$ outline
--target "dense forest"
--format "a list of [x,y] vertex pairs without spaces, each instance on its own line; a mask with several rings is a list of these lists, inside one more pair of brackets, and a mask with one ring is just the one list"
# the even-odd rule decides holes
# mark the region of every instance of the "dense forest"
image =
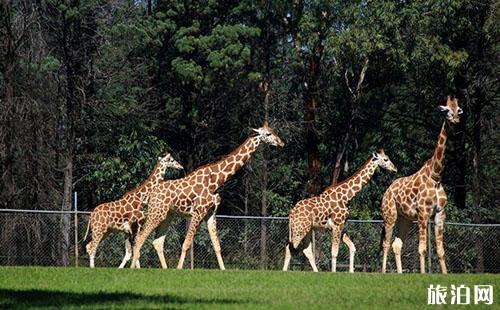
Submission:
[[463,111],[461,122],[450,131],[443,180],[448,196],[448,221],[492,223],[499,220],[499,86],[500,3],[486,0],[390,1],[292,1],[270,0],[255,1],[27,0],[2,0],[0,7],[0,208],[70,210],[72,191],[78,192],[80,209],[91,210],[99,203],[115,199],[147,178],[159,154],[168,149],[185,168],[183,172],[169,171],[168,178],[177,178],[232,151],[266,119],[286,144],[284,148],[261,147],[247,165],[222,188],[219,214],[285,216],[296,201],[319,192],[326,186],[349,176],[377,149],[382,147],[398,168],[397,174],[381,170],[350,205],[350,218],[379,219],[382,193],[395,178],[413,173],[432,155],[444,117],[437,108],[450,94],[456,96]]

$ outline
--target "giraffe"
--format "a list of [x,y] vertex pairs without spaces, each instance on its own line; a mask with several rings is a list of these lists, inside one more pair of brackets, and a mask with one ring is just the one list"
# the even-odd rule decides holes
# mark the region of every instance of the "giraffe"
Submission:
[[445,214],[444,208],[447,202],[447,197],[441,182],[441,174],[443,170],[443,162],[447,137],[447,130],[449,123],[456,124],[460,121],[459,114],[464,113],[458,105],[457,99],[448,96],[446,106],[439,106],[440,110],[446,112],[446,118],[443,123],[433,155],[417,172],[409,176],[396,179],[389,187],[384,194],[382,201],[381,209],[384,222],[384,226],[381,241],[381,247],[383,251],[382,268],[382,273],[386,272],[387,257],[394,226],[398,225],[399,231],[392,246],[395,256],[398,273],[402,273],[401,252],[402,246],[412,221],[418,220],[419,236],[418,252],[420,257],[420,272],[425,274],[426,230],[430,216],[435,212],[435,226],[436,246],[441,272],[447,273],[444,254],[443,237]]
[[[331,249],[332,261],[332,272],[336,272],[336,261],[343,227],[348,215],[347,204],[363,187],[371,178],[376,170],[379,166],[390,171],[397,172],[396,168],[382,148],[373,154],[356,173],[339,184],[331,185],[322,193],[318,196],[311,197],[300,201],[291,209],[289,217],[289,242],[285,250],[285,258],[283,271],[287,271],[290,263],[292,251],[296,252],[300,248],[308,259],[314,272],[318,271],[313,253],[311,239],[311,233],[313,229],[327,229],[332,231],[332,245]],[[350,254],[349,272],[354,272],[354,255],[356,250],[354,244],[346,234],[343,234],[342,239],[344,243],[348,246]]]
[[132,190],[127,192],[119,199],[115,201],[101,204],[94,209],[91,214],[84,240],[87,240],[87,236],[90,230],[92,234],[92,240],[87,244],[86,249],[90,259],[90,267],[94,268],[94,260],[98,245],[111,231],[119,231],[124,232],[127,236],[125,243],[126,252],[119,268],[123,268],[131,256],[132,245],[134,237],[141,225],[143,224],[145,217],[143,210],[143,205],[147,204],[151,190],[163,179],[165,172],[167,168],[183,169],[183,166],[178,163],[167,151],[162,157],[159,157],[156,165],[151,174],[144,183]]
[[[200,167],[182,179],[164,181],[159,184],[152,193],[146,223],[138,235],[133,251],[131,268],[135,268],[135,263],[139,258],[141,248],[149,234],[158,227],[158,232],[162,233],[166,230],[171,214],[191,218],[190,224],[182,247],[181,254],[178,262],[177,269],[182,269],[184,264],[185,256],[202,221],[206,218],[210,238],[221,270],[225,269],[221,253],[220,243],[217,234],[215,215],[221,200],[216,190],[221,186],[233,175],[242,168],[261,143],[282,147],[285,145],[266,121],[259,129],[253,129],[257,134],[248,137],[242,144],[221,160]],[[166,262],[163,251],[165,237],[164,235],[153,242],[154,247],[158,254],[162,268],[167,268]]]

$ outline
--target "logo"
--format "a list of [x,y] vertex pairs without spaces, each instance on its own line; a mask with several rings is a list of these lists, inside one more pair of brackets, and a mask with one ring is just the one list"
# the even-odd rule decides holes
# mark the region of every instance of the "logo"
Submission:
[[473,297],[473,304],[477,305],[480,304],[493,305],[493,285],[474,285],[473,290],[473,296],[472,296],[470,287],[462,284],[458,286],[454,285],[450,286],[449,295],[448,292],[448,287],[439,285],[434,286],[432,283],[427,290],[427,305],[437,305],[448,304],[447,301],[451,304],[462,305],[471,305],[471,297]]

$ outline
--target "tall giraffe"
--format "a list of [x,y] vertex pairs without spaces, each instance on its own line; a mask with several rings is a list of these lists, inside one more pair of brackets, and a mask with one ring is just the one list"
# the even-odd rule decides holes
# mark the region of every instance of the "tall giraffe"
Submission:
[[[266,122],[258,129],[253,129],[258,135],[251,136],[232,152],[219,161],[200,167],[182,179],[172,180],[162,182],[156,187],[151,196],[146,223],[144,227],[139,233],[134,247],[131,268],[135,268],[135,263],[139,258],[141,248],[149,234],[158,227],[158,232],[165,232],[171,214],[191,218],[190,224],[183,244],[180,258],[177,266],[178,270],[183,268],[186,253],[192,244],[194,236],[202,221],[206,218],[209,233],[221,271],[225,269],[221,254],[220,244],[217,234],[215,214],[220,203],[220,196],[215,191],[221,186],[243,166],[262,142],[270,145],[283,147],[284,144],[274,131]],[[163,250],[165,235],[155,240],[153,244],[160,258],[162,268],[167,268]]]
[[147,203],[152,190],[163,178],[167,168],[184,169],[167,151],[163,156],[158,158],[158,161],[150,176],[141,185],[126,193],[119,199],[115,201],[101,204],[94,209],[91,214],[84,239],[86,241],[89,230],[92,232],[92,240],[87,244],[86,249],[90,259],[90,267],[94,268],[94,260],[98,245],[102,240],[106,236],[113,231],[119,231],[124,232],[127,236],[125,243],[125,255],[119,268],[123,268],[131,256],[132,244],[135,236],[140,227],[144,222],[145,216],[143,210],[143,205]]
[[396,179],[384,193],[381,207],[384,224],[381,245],[383,251],[382,270],[385,274],[389,246],[392,236],[394,224],[398,223],[399,231],[392,245],[395,256],[398,273],[402,273],[401,253],[402,245],[412,221],[417,220],[419,229],[419,243],[418,250],[420,258],[420,272],[425,274],[426,230],[430,216],[435,212],[434,220],[435,224],[436,248],[442,273],[447,273],[444,254],[443,237],[445,214],[444,208],[448,199],[441,183],[441,176],[446,144],[448,123],[459,124],[459,116],[463,111],[458,105],[457,99],[448,96],[446,106],[439,106],[440,110],[447,113],[432,157],[415,173],[409,176]]
[[[291,255],[291,251],[296,251],[301,249],[310,262],[313,271],[317,272],[311,240],[311,233],[313,229],[327,229],[332,231],[332,246],[331,250],[332,260],[332,271],[336,273],[336,262],[340,240],[344,224],[348,216],[347,204],[363,187],[371,178],[376,170],[379,166],[385,169],[396,172],[396,168],[382,149],[372,155],[356,173],[339,184],[332,185],[319,195],[299,201],[290,211],[289,220],[289,242],[286,248],[285,259],[283,271],[288,271]],[[349,272],[354,272],[354,261],[355,245],[345,233],[342,238],[344,242],[349,247],[350,255]]]

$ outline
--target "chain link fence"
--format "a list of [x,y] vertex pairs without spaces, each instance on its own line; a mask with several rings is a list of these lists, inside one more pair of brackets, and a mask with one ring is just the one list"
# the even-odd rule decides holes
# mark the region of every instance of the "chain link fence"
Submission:
[[[90,212],[77,212],[0,210],[0,265],[88,266],[88,257],[82,242],[90,215]],[[231,269],[259,269],[278,270],[282,268],[285,247],[288,235],[288,218],[226,216],[218,215],[217,220],[218,234],[221,242],[222,252],[226,268]],[[500,224],[475,224],[445,223],[445,241],[446,259],[449,272],[500,272]],[[379,247],[383,221],[373,221],[351,220],[346,223],[345,231],[356,244],[355,271],[376,272],[380,270],[380,260]],[[194,245],[187,257],[185,268],[218,268],[205,222],[196,235]],[[122,233],[113,233],[100,243],[96,257],[96,267],[113,267],[119,265],[125,253],[125,239]],[[169,267],[176,267],[189,221],[181,218],[171,221],[167,235],[164,249]],[[331,235],[329,231],[315,231],[313,241],[317,265],[320,270],[327,271],[331,269]],[[418,245],[418,228],[414,224],[404,243],[402,256],[404,272],[419,272]],[[141,267],[159,267],[159,261],[151,243],[152,235],[141,250]],[[434,233],[433,224],[430,224],[428,234],[428,270],[439,273],[439,267],[435,253]],[[302,253],[297,253],[292,257],[291,270],[310,270],[309,264]],[[346,271],[348,266],[348,248],[341,243],[338,259],[338,271]],[[395,270],[394,258],[390,252],[388,270]]]

